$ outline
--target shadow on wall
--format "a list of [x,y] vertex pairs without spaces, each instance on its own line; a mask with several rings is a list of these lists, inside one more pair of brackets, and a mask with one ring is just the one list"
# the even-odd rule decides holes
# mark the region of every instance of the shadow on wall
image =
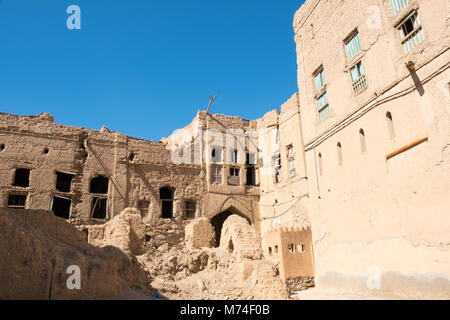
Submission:
[[[57,299],[147,299],[156,292],[150,285],[151,279],[139,264],[134,257],[130,258],[118,248],[110,246],[102,248],[90,245],[86,239],[86,235],[64,220],[55,216],[51,212],[16,209],[0,209],[0,254],[2,258],[0,262],[0,299],[36,299],[40,300]],[[80,276],[80,289],[69,290],[67,283],[71,275],[68,271],[70,266],[78,266]]]

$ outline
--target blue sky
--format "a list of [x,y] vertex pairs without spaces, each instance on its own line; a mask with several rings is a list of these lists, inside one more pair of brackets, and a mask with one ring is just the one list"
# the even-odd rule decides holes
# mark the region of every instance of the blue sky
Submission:
[[[0,112],[20,114],[38,114],[45,111],[54,115],[57,123],[95,129],[100,129],[102,125],[130,136],[157,141],[189,123],[199,109],[206,109],[209,95],[219,95],[210,112],[256,119],[273,108],[277,108],[297,90],[296,73],[296,55],[292,26],[293,15],[304,1],[296,0],[173,0],[0,0]],[[67,7],[73,3],[81,8],[81,30],[67,30]]]

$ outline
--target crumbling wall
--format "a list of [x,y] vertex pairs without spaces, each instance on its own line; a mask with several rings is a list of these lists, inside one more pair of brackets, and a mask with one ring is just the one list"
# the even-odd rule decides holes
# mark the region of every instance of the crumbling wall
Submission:
[[215,235],[213,227],[210,222],[208,218],[202,217],[191,222],[186,226],[185,233],[185,241],[186,247],[190,248],[194,248],[213,247],[215,243]]
[[[116,247],[108,246],[104,248],[95,247],[87,243],[82,233],[63,220],[46,211],[38,211],[10,209],[0,209],[0,253],[2,257],[0,261],[0,299],[97,299],[141,297],[148,297],[154,291],[149,285],[150,279],[134,258],[126,255]],[[70,290],[67,285],[70,276],[74,275],[73,271],[68,272],[70,266],[80,267],[80,289]]]

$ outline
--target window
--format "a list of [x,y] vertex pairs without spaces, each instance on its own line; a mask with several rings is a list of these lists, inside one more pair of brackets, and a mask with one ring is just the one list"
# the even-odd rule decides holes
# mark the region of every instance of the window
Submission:
[[269,255],[272,255],[272,249],[270,246],[268,250],[269,251]]
[[1,143],[3,144],[0,144],[0,151],[3,151],[5,148],[5,144]]
[[230,168],[229,184],[232,185],[239,185],[240,183],[239,170],[240,172],[239,168]]
[[66,220],[70,218],[71,200],[70,198],[61,197],[56,195],[53,199],[52,206],[52,210],[55,216],[60,217]]
[[359,133],[361,146],[361,152],[362,154],[366,153],[366,148],[365,133],[363,129],[360,129]]
[[278,246],[277,245],[273,248],[275,249],[275,253],[278,254]]
[[256,154],[254,153],[247,153],[246,156],[246,184],[249,186],[256,186],[256,169],[254,164],[256,163]]
[[71,188],[71,184],[73,176],[73,175],[60,172],[56,172],[57,178],[56,185],[56,189],[61,192],[70,192]]
[[185,202],[185,206],[184,215],[185,219],[195,219],[196,203],[192,201],[187,201]]
[[92,179],[90,185],[90,193],[99,194],[106,194],[108,193],[108,189],[109,179],[103,176],[99,176],[97,177]]
[[294,244],[289,244],[288,247],[288,249],[290,253],[294,253]]
[[289,177],[291,177],[295,176],[295,160],[293,146],[291,145],[287,147],[288,168],[289,170]]
[[27,195],[22,195],[12,194],[8,196],[8,206],[9,208],[20,209],[24,209],[25,207],[25,206]]
[[256,186],[256,170],[254,166],[248,166],[246,169],[246,184],[249,186]]
[[343,164],[342,153],[342,147],[340,141],[338,144],[337,142],[337,146],[338,160],[338,164],[341,165]]
[[29,169],[25,169],[19,168],[20,169],[16,169],[15,174],[13,185],[14,186],[26,188],[29,187],[29,183],[30,171]]
[[322,155],[320,152],[318,155],[319,169],[319,173],[321,177],[323,174],[323,170]]
[[389,137],[391,140],[395,138],[395,133],[393,123],[393,119],[391,113],[388,111],[386,114],[386,118],[388,130]]
[[321,70],[314,75],[314,79],[315,87],[317,91],[321,89],[325,84],[325,78],[324,69],[322,68]]
[[394,16],[398,16],[396,15],[404,8],[408,5],[408,0],[390,0],[392,9],[393,11]]
[[321,121],[325,120],[329,115],[330,114],[330,110],[328,102],[327,92],[326,91],[316,99],[318,109],[319,119]]
[[107,198],[95,197],[94,197],[92,201],[91,208],[91,217],[95,219],[106,219],[107,215]]
[[362,62],[360,61],[354,66],[350,69],[350,73],[352,82],[352,85],[354,93],[358,93],[367,87],[367,83]]
[[222,181],[222,167],[218,166],[212,166],[211,169],[211,182],[214,183],[219,183],[219,185]]
[[230,150],[230,163],[237,164],[238,154],[238,150],[234,149],[235,150],[231,149]]
[[424,34],[421,26],[419,17],[416,11],[413,11],[400,25],[398,28],[400,35],[403,48],[405,54],[411,51],[415,47],[421,43],[424,39]]
[[319,120],[322,121],[326,119],[329,115],[330,111],[328,103],[328,98],[326,90],[322,90],[326,84],[325,79],[325,75],[324,70],[321,66],[318,71],[313,74],[315,87],[316,91],[318,92],[316,96],[316,101],[318,109]]
[[281,173],[281,157],[279,153],[272,157],[273,161],[274,175],[274,179],[275,183],[277,183],[281,182],[282,178]]
[[174,193],[170,188],[166,187],[160,189],[160,193],[161,205],[162,214],[161,215],[163,219],[172,219],[173,217],[173,201]]
[[359,35],[360,34],[356,31],[357,32],[353,34],[349,40],[345,42],[345,48],[348,60],[352,60],[357,54],[357,53],[361,51],[361,45]]
[[211,158],[212,162],[217,163],[222,161],[222,149],[216,146],[212,148],[211,154]]
[[299,253],[304,253],[305,251],[305,245],[303,244],[299,244],[298,246],[297,244],[297,249]]

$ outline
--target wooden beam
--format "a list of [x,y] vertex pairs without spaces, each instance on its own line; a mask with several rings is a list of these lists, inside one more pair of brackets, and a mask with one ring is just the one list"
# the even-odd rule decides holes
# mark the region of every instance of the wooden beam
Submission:
[[393,152],[386,155],[386,160],[387,160],[409,149],[423,142],[428,140],[428,137],[426,137],[417,140],[401,148],[400,148]]

